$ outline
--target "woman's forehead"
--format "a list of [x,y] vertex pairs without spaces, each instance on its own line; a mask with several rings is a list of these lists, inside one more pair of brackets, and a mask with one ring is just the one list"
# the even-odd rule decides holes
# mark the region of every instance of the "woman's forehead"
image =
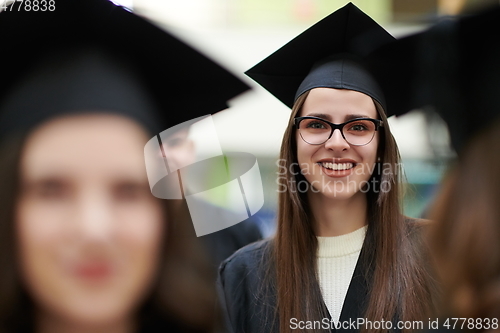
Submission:
[[21,160],[21,165],[23,170],[32,174],[44,173],[54,169],[64,172],[73,171],[83,175],[100,170],[116,171],[121,170],[144,170],[143,155],[143,148],[148,139],[148,134],[139,124],[123,116],[107,114],[85,114],[76,116],[66,116],[50,120],[36,128],[28,137],[25,144]]
[[347,118],[352,119],[358,117],[378,118],[378,114],[373,100],[370,96],[357,91],[345,89],[321,88],[310,89],[301,111],[301,116],[316,116],[330,120],[334,118]]

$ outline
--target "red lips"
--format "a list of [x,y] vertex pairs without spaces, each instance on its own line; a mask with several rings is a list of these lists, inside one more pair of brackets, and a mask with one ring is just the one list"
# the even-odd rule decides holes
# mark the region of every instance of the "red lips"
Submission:
[[109,278],[113,273],[113,269],[111,264],[103,262],[105,263],[91,263],[79,264],[75,267],[74,271],[75,275],[81,278],[93,280],[97,280]]

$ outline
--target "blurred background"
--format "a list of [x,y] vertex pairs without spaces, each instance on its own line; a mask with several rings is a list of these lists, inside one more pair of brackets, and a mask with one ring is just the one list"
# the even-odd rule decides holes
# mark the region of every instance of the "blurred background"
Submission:
[[[291,111],[266,91],[244,75],[244,71],[256,64],[314,23],[346,4],[345,0],[123,0],[114,1],[149,19],[190,43],[238,75],[255,88],[250,92],[238,97],[230,102],[230,109],[217,113],[213,117],[223,151],[240,151],[252,153],[257,157],[264,187],[265,203],[257,217],[266,236],[273,232],[274,216],[277,199],[277,161],[282,137]],[[416,110],[411,113],[396,119],[390,119],[390,124],[401,151],[407,183],[407,191],[404,202],[405,214],[414,217],[423,216],[449,163],[456,157],[450,148],[447,130],[439,118],[433,119],[432,126],[427,126],[426,117],[438,117]],[[369,15],[396,37],[404,36],[418,31],[446,16],[458,14],[467,6],[474,6],[485,1],[447,0],[359,0],[352,2]],[[203,129],[191,130],[191,135],[202,152]],[[221,193],[212,201],[230,200],[231,193]]]

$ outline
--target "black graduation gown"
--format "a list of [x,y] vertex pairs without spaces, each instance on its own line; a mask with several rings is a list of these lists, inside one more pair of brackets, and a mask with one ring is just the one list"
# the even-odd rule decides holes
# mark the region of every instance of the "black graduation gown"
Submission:
[[[217,288],[227,327],[227,332],[236,333],[259,333],[278,332],[278,320],[274,316],[274,310],[276,302],[276,296],[275,292],[262,286],[263,268],[261,264],[263,256],[268,255],[269,241],[265,240],[250,245],[240,250],[223,262],[220,267]],[[367,278],[360,260],[358,260],[343,306],[339,322],[345,325],[340,331],[345,332],[358,332],[357,325],[353,324],[349,325],[347,323],[356,323],[358,318],[363,318],[364,308],[368,293]],[[335,327],[330,331],[335,332]]]
[[[251,217],[243,221],[232,226],[207,235],[202,236],[198,238],[206,249],[211,261],[215,274],[222,261],[227,258],[239,249],[251,243],[258,241],[262,239],[262,234],[253,217]],[[227,218],[228,214],[235,214],[223,208],[214,205],[205,201],[197,200],[197,207],[203,211],[207,221],[215,221]]]

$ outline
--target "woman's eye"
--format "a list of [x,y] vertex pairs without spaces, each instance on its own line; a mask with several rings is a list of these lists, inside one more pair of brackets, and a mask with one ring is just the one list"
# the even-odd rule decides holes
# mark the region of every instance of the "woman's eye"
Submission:
[[312,122],[307,125],[307,128],[318,129],[325,129],[326,127],[323,123],[319,122]]
[[369,129],[364,125],[362,124],[357,123],[359,124],[354,124],[349,127],[349,130],[356,131],[365,131]]
[[145,192],[145,189],[143,185],[132,183],[124,183],[116,186],[114,190],[114,195],[116,199],[121,200],[125,200],[127,201],[139,199]]
[[33,188],[33,194],[40,198],[45,199],[62,199],[66,197],[70,194],[70,190],[69,185],[61,181],[53,180],[47,180],[36,184]]

